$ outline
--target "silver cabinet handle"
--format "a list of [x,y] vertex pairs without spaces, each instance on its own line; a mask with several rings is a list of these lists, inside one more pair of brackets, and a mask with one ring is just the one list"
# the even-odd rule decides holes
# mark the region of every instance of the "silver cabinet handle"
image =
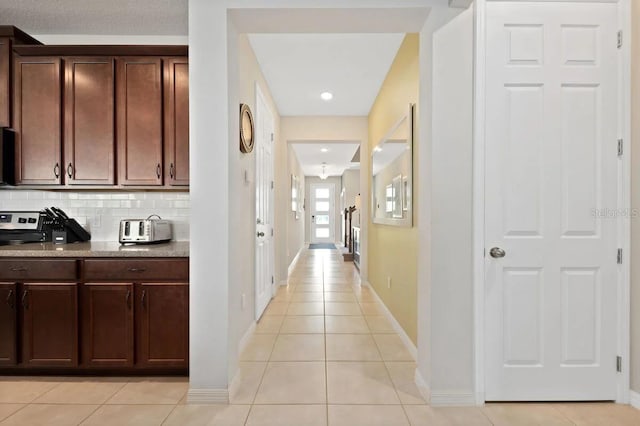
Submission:
[[498,247],[495,247],[490,250],[490,256],[497,259],[499,258],[503,258],[506,256],[506,252],[502,249]]
[[12,309],[13,309],[15,304],[13,294],[14,296],[14,290],[10,289],[6,301],[7,305]]
[[146,308],[145,299],[146,301],[146,290],[144,290],[142,291],[141,302],[142,308]]

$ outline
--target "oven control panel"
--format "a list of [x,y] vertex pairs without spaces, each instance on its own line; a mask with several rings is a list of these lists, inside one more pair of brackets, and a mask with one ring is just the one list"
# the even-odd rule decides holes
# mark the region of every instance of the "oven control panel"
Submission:
[[40,212],[28,211],[24,211],[4,212],[0,211],[0,230],[27,230],[34,231],[38,230],[40,218]]

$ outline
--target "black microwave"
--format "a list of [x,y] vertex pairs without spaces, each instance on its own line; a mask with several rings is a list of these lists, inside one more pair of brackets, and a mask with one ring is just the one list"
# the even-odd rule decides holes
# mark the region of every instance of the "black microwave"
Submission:
[[15,132],[8,128],[0,128],[0,185],[15,185]]

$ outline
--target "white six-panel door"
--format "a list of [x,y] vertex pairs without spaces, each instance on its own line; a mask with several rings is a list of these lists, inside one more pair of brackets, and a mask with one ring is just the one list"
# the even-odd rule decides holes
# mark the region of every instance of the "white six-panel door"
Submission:
[[617,5],[612,3],[559,3],[487,2],[485,241],[485,394],[486,400],[616,400],[617,284],[617,221],[602,214],[617,209],[617,124],[618,94]]
[[274,210],[273,195],[274,186],[273,182],[274,176],[273,163],[274,127],[273,116],[257,84],[256,85],[256,108],[254,120],[254,124],[256,135],[255,141],[256,163],[256,271],[255,294],[255,318],[259,320],[273,295],[274,279],[274,254],[273,231]]
[[311,218],[310,229],[310,239],[311,243],[335,243],[335,222],[336,218],[335,211],[335,186],[333,183],[329,184],[323,183],[321,184],[310,184],[310,191],[311,204],[310,209]]

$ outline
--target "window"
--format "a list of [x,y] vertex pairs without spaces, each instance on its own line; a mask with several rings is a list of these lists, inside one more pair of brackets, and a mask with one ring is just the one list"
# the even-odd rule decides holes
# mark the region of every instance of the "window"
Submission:
[[395,193],[394,188],[392,184],[386,186],[386,213],[391,213],[394,211],[395,203]]
[[326,199],[330,198],[330,189],[328,188],[316,188],[315,191],[315,195],[317,199]]
[[329,225],[330,221],[329,215],[318,215],[315,217],[316,225]]
[[315,206],[315,211],[318,212],[329,212],[330,208],[330,202],[328,201],[316,201]]

